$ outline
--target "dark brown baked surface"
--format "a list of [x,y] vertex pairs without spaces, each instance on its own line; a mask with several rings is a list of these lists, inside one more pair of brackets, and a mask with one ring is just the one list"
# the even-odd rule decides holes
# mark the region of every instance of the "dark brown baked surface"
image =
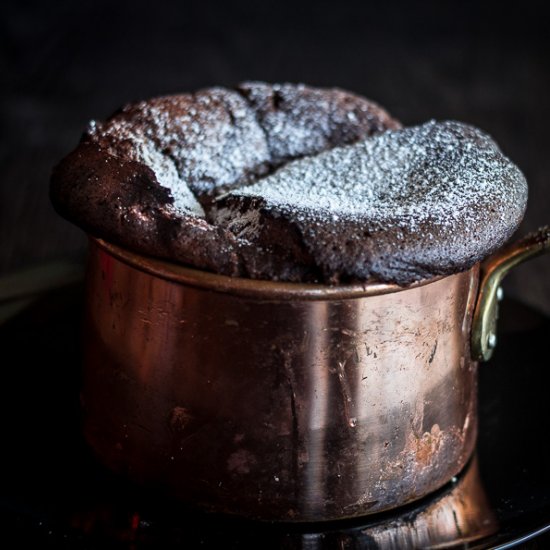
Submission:
[[[527,199],[527,185],[521,172],[501,152],[488,135],[473,127],[457,122],[431,122],[422,125],[387,132],[349,146],[335,148],[310,158],[290,163],[252,186],[234,190],[216,200],[218,226],[225,227],[242,242],[253,243],[287,266],[302,267],[313,279],[334,282],[371,279],[406,284],[419,279],[458,272],[468,268],[504,244],[521,222]],[[260,277],[260,273],[249,273],[253,277]]]
[[91,122],[78,147],[53,170],[50,196],[58,212],[87,231],[135,251],[226,275],[278,280],[334,283],[358,280],[373,280],[405,284],[423,278],[465,270],[502,245],[517,227],[525,209],[528,188],[520,171],[505,157],[490,138],[477,129],[456,122],[430,123],[405,130],[378,105],[349,92],[288,84],[243,83],[234,90],[215,88],[127,105],[105,122]]

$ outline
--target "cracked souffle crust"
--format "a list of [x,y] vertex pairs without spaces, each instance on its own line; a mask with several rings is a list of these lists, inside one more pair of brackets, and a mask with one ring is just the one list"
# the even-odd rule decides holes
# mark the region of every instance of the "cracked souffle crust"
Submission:
[[53,170],[51,198],[58,212],[89,232],[138,252],[226,275],[273,280],[334,283],[357,281],[393,282],[404,285],[420,279],[463,271],[505,243],[520,223],[527,201],[527,186],[522,174],[481,130],[456,122],[432,122],[404,129],[379,106],[359,96],[337,89],[316,89],[302,85],[253,83],[240,84],[236,89],[212,88],[195,93],[158,98],[126,106],[105,122],[91,122],[78,147]]

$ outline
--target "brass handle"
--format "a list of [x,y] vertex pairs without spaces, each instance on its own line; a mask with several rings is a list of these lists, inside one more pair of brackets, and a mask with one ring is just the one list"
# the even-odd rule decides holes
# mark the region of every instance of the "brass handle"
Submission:
[[550,226],[545,226],[510,245],[506,246],[482,264],[482,269],[479,293],[473,319],[471,341],[471,347],[472,359],[480,361],[486,361],[490,359],[496,345],[496,326],[498,315],[498,303],[500,295],[500,285],[503,279],[512,268],[525,261],[541,254],[550,249]]

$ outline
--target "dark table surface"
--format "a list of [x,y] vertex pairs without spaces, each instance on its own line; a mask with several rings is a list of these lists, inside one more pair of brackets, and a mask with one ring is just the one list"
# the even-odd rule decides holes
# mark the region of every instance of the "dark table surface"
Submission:
[[[524,548],[548,548],[550,523],[550,471],[548,467],[550,422],[548,391],[550,376],[548,365],[549,318],[511,300],[503,303],[497,352],[491,362],[480,367],[480,432],[475,461],[455,481],[436,493],[408,507],[358,520],[310,525],[267,524],[206,515],[124,481],[97,464],[81,438],[78,390],[80,371],[80,319],[83,295],[81,283],[37,295],[0,326],[0,345],[4,365],[0,396],[0,416],[3,420],[3,465],[0,471],[0,545],[9,540],[8,548],[26,547],[30,543],[36,548],[197,548],[408,548],[416,539],[434,545],[441,541],[437,529],[426,530],[426,517],[437,527],[443,509],[452,511],[470,498],[475,503],[473,517],[481,526],[492,521],[496,532],[479,540],[454,540],[462,548],[502,548],[525,537]],[[2,301],[0,314],[10,303]]]

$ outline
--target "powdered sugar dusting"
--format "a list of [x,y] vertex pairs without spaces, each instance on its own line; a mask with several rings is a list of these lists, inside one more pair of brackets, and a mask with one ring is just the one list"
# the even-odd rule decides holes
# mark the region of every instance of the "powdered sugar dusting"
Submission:
[[316,156],[291,163],[254,185],[233,191],[233,195],[261,197],[265,202],[264,208],[273,208],[293,213],[296,218],[314,215],[316,219],[337,225],[343,219],[370,220],[384,225],[390,220],[401,219],[412,225],[427,219],[442,225],[448,225],[458,218],[462,221],[469,216],[472,206],[480,201],[492,208],[504,202],[521,207],[525,200],[526,184],[521,172],[501,154],[495,143],[485,133],[460,123],[432,121],[421,126],[388,132],[354,145],[336,148]]
[[86,229],[140,251],[227,274],[283,280],[335,282],[356,279],[406,283],[425,277],[466,269],[504,243],[519,224],[526,206],[527,188],[523,176],[484,132],[457,122],[433,122],[405,130],[380,107],[362,97],[337,89],[317,89],[302,85],[243,83],[235,89],[211,88],[190,94],[162,97],[128,105],[105,122],[91,124],[80,145],[57,169],[52,179],[52,196],[62,212]]
[[204,196],[216,194],[217,190],[245,183],[265,173],[270,158],[264,134],[244,99],[237,92],[216,88],[192,94],[163,97],[130,105],[97,128],[100,132],[92,132],[91,137],[108,146],[114,153],[140,161],[152,168],[163,181],[158,182],[170,188],[175,200],[182,208],[197,212],[197,199],[187,202],[194,195],[200,201]]
[[200,203],[207,207],[216,195],[232,188],[253,183],[283,162],[325,150],[335,143],[347,143],[397,125],[381,108],[365,99],[343,91],[314,89],[303,85],[250,83],[241,85],[237,91],[220,88],[210,88],[196,93],[162,97],[127,105],[104,123],[91,123],[85,139],[93,141],[113,155],[140,162],[153,170],[159,184],[171,191],[174,213],[205,216]]
[[89,139],[97,141],[102,146],[111,154],[115,156],[121,155],[128,159],[145,164],[153,171],[159,185],[168,189],[174,201],[172,207],[176,215],[190,215],[204,216],[204,212],[201,206],[189,188],[180,176],[172,159],[168,156],[161,153],[152,139],[139,128],[125,120],[115,120],[107,124],[103,124],[94,122],[90,123],[88,130]]
[[[404,284],[420,278],[465,269],[482,259],[505,242],[521,221],[527,200],[527,184],[520,170],[505,157],[488,135],[475,128],[456,122],[431,122],[420,126],[386,132],[353,145],[335,148],[319,155],[290,163],[254,185],[236,190],[219,199],[219,222],[244,240],[264,247],[271,228],[285,225],[300,235],[299,251],[293,261],[311,256],[325,278],[342,277],[375,278]],[[287,254],[297,240],[290,241],[271,250]],[[251,208],[260,214],[253,224],[242,223],[241,218],[249,218]]]
[[337,145],[352,143],[390,128],[397,128],[401,125],[375,103],[352,93],[336,89],[321,89],[309,87],[302,84],[268,84],[260,82],[249,82],[239,85],[238,89],[251,105],[265,134],[271,157],[271,165],[276,166],[297,158],[313,155]]

